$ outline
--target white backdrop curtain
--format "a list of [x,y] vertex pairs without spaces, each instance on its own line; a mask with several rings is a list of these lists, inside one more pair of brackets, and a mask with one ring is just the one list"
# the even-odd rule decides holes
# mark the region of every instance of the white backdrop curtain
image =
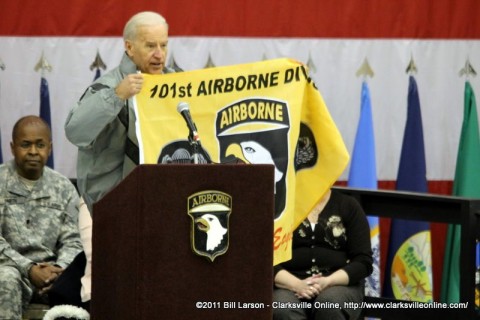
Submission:
[[[401,146],[406,117],[408,77],[405,71],[412,56],[418,68],[417,78],[423,120],[427,167],[427,179],[432,180],[453,180],[454,171],[463,111],[463,96],[465,77],[458,75],[468,58],[474,67],[480,68],[480,40],[364,39],[274,38],[200,37],[171,36],[170,41],[168,63],[175,63],[184,70],[204,68],[210,60],[216,66],[244,63],[282,57],[289,57],[306,63],[336,122],[349,150],[352,150],[360,109],[360,94],[362,78],[355,75],[366,57],[374,72],[374,77],[368,79],[371,93],[377,156],[377,167],[379,180],[396,180]],[[40,73],[33,71],[42,53],[54,69],[46,74],[50,91],[53,136],[54,142],[55,169],[70,177],[75,178],[76,148],[65,139],[63,125],[68,112],[92,81],[95,73],[89,68],[98,50],[109,71],[117,65],[123,53],[123,40],[119,37],[17,37],[1,36],[0,41],[0,57],[7,68],[0,70],[0,125],[4,161],[11,159],[9,144],[14,122],[23,115],[39,113],[39,103]],[[480,93],[480,78],[471,76],[470,80],[478,100]],[[348,168],[341,179],[346,180]]]

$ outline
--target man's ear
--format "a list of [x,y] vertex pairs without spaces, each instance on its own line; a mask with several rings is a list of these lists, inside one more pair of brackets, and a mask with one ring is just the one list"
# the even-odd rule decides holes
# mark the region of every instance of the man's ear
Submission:
[[129,40],[125,40],[124,44],[125,50],[126,51],[128,56],[131,56],[132,55],[132,51],[133,45],[131,41]]

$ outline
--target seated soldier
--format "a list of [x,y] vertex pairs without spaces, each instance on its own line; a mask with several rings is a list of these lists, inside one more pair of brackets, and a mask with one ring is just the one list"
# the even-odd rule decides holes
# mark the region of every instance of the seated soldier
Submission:
[[12,136],[11,149],[14,159],[0,166],[0,314],[3,319],[21,319],[23,312],[31,301],[47,303],[47,295],[51,285],[82,249],[78,231],[78,206],[79,198],[77,192],[70,180],[59,173],[45,166],[52,149],[51,132],[47,123],[37,116],[27,116],[18,120],[13,129]]

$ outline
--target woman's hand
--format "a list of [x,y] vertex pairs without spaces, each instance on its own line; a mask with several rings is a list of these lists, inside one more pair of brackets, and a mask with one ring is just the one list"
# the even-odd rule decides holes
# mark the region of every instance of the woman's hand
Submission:
[[332,285],[330,277],[325,277],[320,274],[317,274],[309,278],[312,286],[320,293],[321,292]]
[[349,278],[347,273],[342,269],[340,269],[328,276],[323,276],[320,274],[318,274],[306,279],[309,280],[310,285],[315,288],[318,294],[329,287],[333,286],[344,285],[349,285]]
[[299,281],[299,282],[297,286],[294,291],[296,295],[298,298],[307,299],[312,299],[317,296],[320,292],[319,287],[316,283],[314,277],[310,277],[305,279]]

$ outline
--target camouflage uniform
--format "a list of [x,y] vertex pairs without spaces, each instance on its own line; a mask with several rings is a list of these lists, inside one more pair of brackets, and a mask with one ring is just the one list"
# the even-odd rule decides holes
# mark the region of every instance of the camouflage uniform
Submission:
[[21,180],[15,169],[14,160],[0,166],[0,319],[21,319],[22,309],[28,305],[35,289],[28,279],[28,271],[33,264],[39,262],[48,262],[65,268],[82,249],[78,231],[78,206],[79,199],[75,188],[69,180],[57,172],[45,166],[42,176],[35,184],[31,192]]

